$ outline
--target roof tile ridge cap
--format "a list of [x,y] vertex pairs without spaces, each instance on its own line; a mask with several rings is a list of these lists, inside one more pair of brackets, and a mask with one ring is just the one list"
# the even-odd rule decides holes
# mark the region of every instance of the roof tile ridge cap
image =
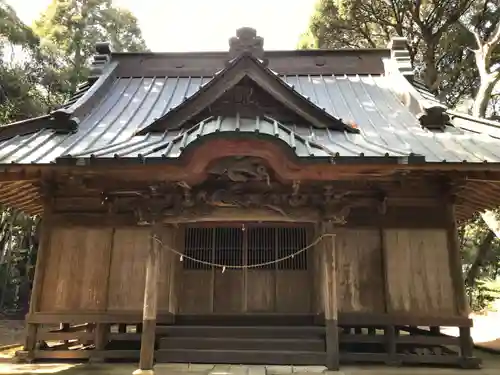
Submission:
[[479,117],[465,113],[454,110],[449,109],[447,112],[451,117],[452,119],[456,117],[480,123],[484,125],[490,126],[493,127],[500,128],[500,121],[493,120]]
[[434,95],[430,93],[436,100],[437,104],[428,100],[421,94],[410,80],[399,70],[398,65],[393,59],[385,59],[384,62],[386,77],[392,81],[391,87],[399,97],[402,102],[417,119],[424,129],[430,129],[429,122],[437,122],[441,128],[449,124],[450,119],[448,106],[443,103]]
[[90,67],[90,74],[87,81],[91,86],[85,92],[77,101],[67,108],[63,108],[54,110],[51,115],[57,122],[61,123],[61,128],[66,128],[69,132],[76,131],[76,130],[81,119],[97,100],[101,99],[103,94],[102,89],[108,86],[111,81],[115,78],[115,72],[119,64],[117,61],[111,61],[111,52],[110,43],[97,43],[95,48],[97,53],[93,56],[93,60]]

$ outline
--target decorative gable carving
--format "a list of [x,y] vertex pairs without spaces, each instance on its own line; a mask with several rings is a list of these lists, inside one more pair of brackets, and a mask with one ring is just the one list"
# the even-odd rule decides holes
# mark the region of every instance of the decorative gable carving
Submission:
[[191,126],[210,116],[233,116],[237,114],[242,117],[253,117],[266,115],[284,123],[307,124],[315,127],[356,133],[360,131],[334,117],[303,96],[292,88],[254,56],[244,53],[235,59],[229,62],[228,66],[197,92],[162,117],[141,130],[136,134],[142,135],[152,132],[162,132],[168,129],[177,129],[184,126]]
[[241,81],[219,97],[216,101],[191,119],[189,123],[193,125],[211,116],[223,116],[236,117],[237,115],[243,118],[254,118],[257,116],[265,117],[266,116],[274,119],[284,124],[291,123],[299,125],[304,123],[304,119],[294,111],[285,106],[264,89],[258,85],[248,77],[244,77]]
[[229,39],[229,43],[230,47],[229,52],[230,59],[233,59],[243,54],[249,54],[259,59],[263,59],[264,55],[264,40],[262,37],[258,36],[255,29],[248,27],[244,27],[236,30],[236,36]]

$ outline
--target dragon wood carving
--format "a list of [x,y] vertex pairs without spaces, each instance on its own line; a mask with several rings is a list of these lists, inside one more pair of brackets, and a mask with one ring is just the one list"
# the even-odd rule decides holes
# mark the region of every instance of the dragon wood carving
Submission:
[[172,219],[178,218],[180,223],[184,217],[203,217],[211,214],[217,209],[231,208],[236,209],[262,209],[271,211],[289,219],[297,214],[297,210],[304,208],[316,210],[323,219],[332,221],[342,225],[350,212],[351,203],[346,199],[349,193],[336,194],[329,186],[310,186],[307,190],[302,188],[300,181],[295,181],[289,186],[274,181],[271,171],[259,158],[249,157],[222,158],[215,165],[211,165],[207,170],[209,177],[204,183],[191,187],[187,183],[180,181],[173,186],[166,186],[152,188],[136,197],[132,205],[141,218],[151,214],[154,210],[156,215]]

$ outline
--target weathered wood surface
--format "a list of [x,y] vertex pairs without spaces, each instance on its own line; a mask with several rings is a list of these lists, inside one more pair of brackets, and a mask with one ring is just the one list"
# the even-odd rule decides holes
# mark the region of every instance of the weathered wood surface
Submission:
[[149,244],[147,254],[144,287],[143,320],[142,327],[140,357],[139,368],[142,370],[152,370],[154,362],[155,338],[155,334],[158,304],[158,290],[161,271],[161,251],[160,232],[161,224],[154,223],[151,227],[149,234]]
[[203,314],[212,313],[212,300],[213,296],[212,291],[212,279],[213,275],[211,270],[190,270],[182,269],[180,279],[179,310],[180,313]]
[[331,222],[323,222],[321,225],[321,235],[327,235],[321,240],[322,256],[323,260],[321,276],[324,307],[326,333],[326,366],[328,370],[338,370],[339,366],[339,352],[338,329],[338,311],[337,276],[336,234],[335,225]]
[[385,241],[387,276],[389,298],[387,307],[389,313],[410,313],[416,315],[444,316],[456,314],[450,269],[448,259],[447,235],[445,230],[399,230],[389,229],[384,232]]
[[312,292],[310,276],[309,274],[310,270],[278,270],[276,273],[276,312],[289,313],[308,313],[312,311]]
[[174,314],[177,310],[176,286],[177,287],[176,279],[179,263],[179,257],[170,250],[169,249],[179,250],[178,241],[179,243],[179,230],[170,226],[160,226],[158,229],[158,238],[160,241],[159,248],[160,256],[160,268],[161,272],[159,280],[158,293],[158,311],[167,311]]
[[75,227],[73,228],[54,228],[51,235],[50,249],[46,265],[42,294],[40,305],[40,311],[71,311],[78,310],[97,311],[106,309],[107,290],[106,288],[108,276],[113,236],[111,228],[98,229],[94,228]]
[[341,229],[336,229],[336,244],[337,278],[339,301],[339,311],[346,312],[384,312],[384,287],[382,277],[380,239],[378,230],[374,229],[361,230]]
[[213,309],[214,313],[239,313],[243,312],[243,301],[245,297],[243,288],[244,278],[244,272],[241,270],[235,270],[233,269],[225,270],[223,274],[220,268],[214,270],[213,297]]
[[144,294],[145,272],[145,264],[147,257],[150,237],[149,228],[145,227],[127,227],[115,229],[114,240],[113,254],[111,263],[108,288],[109,294],[108,310],[115,311],[132,311],[142,310]]

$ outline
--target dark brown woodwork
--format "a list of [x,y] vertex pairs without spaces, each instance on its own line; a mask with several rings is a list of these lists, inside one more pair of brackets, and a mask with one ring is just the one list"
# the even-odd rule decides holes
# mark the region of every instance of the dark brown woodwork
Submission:
[[[378,226],[389,228],[447,228],[444,212],[412,206],[388,207],[388,214],[379,219],[374,208],[366,207],[353,208],[346,222],[343,226],[347,228],[372,228]],[[246,211],[243,216],[242,211],[234,211],[227,209],[219,213],[215,212],[213,216],[204,216],[200,223],[200,216],[186,216],[183,220],[166,218],[165,222],[171,221],[188,223],[193,222],[208,226],[225,225],[237,225],[249,221],[256,222],[263,220],[279,222],[285,225],[293,225],[296,221],[313,223],[319,219],[319,214],[309,210],[288,211],[288,218],[284,218],[281,214],[272,215],[266,210]],[[135,226],[138,218],[132,213],[105,213],[78,211],[77,212],[59,213],[54,214],[54,221],[59,227],[74,226],[98,227],[109,226]],[[408,216],[408,212],[412,212],[412,216]]]
[[143,321],[143,329],[141,337],[141,347],[139,367],[140,370],[152,370],[154,362],[155,338],[155,333],[157,314],[158,292],[158,286],[160,274],[160,245],[158,241],[160,238],[160,224],[154,223],[152,226],[150,244],[146,266],[146,274],[144,294]]
[[[33,189],[33,177],[55,172],[64,181],[68,181],[65,176],[80,176],[85,169],[83,181],[91,175],[95,185],[93,193],[98,194],[108,190],[107,181],[116,181],[117,186],[135,186],[139,183],[146,186],[157,184],[161,181],[183,181],[191,185],[199,184],[207,178],[207,166],[222,157],[236,155],[262,157],[274,172],[277,180],[290,183],[294,181],[333,181],[337,183],[348,184],[350,180],[360,185],[364,181],[377,184],[400,181],[404,185],[409,176],[428,176],[447,175],[450,179],[466,181],[463,189],[457,193],[456,205],[455,209],[458,221],[471,216],[477,209],[493,208],[500,203],[500,184],[495,182],[499,177],[495,165],[486,163],[475,164],[467,163],[437,163],[397,165],[391,164],[367,164],[367,158],[355,158],[357,164],[342,164],[341,159],[334,164],[301,162],[283,150],[279,144],[263,140],[253,139],[230,139],[212,138],[209,142],[202,141],[196,142],[186,150],[180,160],[173,164],[166,161],[157,160],[160,164],[152,165],[135,163],[131,158],[124,164],[122,160],[94,158],[84,169],[70,165],[18,166],[8,166],[0,176],[5,176],[8,181],[12,181],[13,174],[19,174],[19,179],[26,177],[26,181],[0,183],[2,202],[32,214],[42,213],[43,209],[37,189]],[[415,187],[413,191],[429,190],[428,181],[419,188]],[[60,189],[67,194],[75,190],[75,185],[70,189]],[[404,177],[399,174],[405,169],[409,174]],[[434,189],[434,197],[439,194]]]
[[104,359],[100,354],[104,351],[109,339],[109,328],[110,328],[109,324],[96,324],[96,328],[94,334],[95,349],[96,353],[91,356],[91,361],[98,363],[103,361]]
[[474,358],[473,351],[473,343],[471,335],[471,331],[470,327],[461,327],[459,330],[459,335],[460,351],[463,361],[461,365],[466,368],[470,367],[474,368],[475,366],[471,366],[470,359]]
[[[268,67],[281,75],[358,74],[384,74],[383,58],[390,58],[390,51],[386,49],[371,49],[355,50],[343,49],[341,50],[309,50],[287,51],[265,51],[264,57],[268,62]],[[117,75],[123,77],[131,77],[135,76],[142,77],[164,76],[185,77],[211,77],[223,67],[228,58],[227,52],[188,52],[186,53],[162,53],[146,54],[129,53],[125,54],[114,53],[112,58],[118,61]]]

